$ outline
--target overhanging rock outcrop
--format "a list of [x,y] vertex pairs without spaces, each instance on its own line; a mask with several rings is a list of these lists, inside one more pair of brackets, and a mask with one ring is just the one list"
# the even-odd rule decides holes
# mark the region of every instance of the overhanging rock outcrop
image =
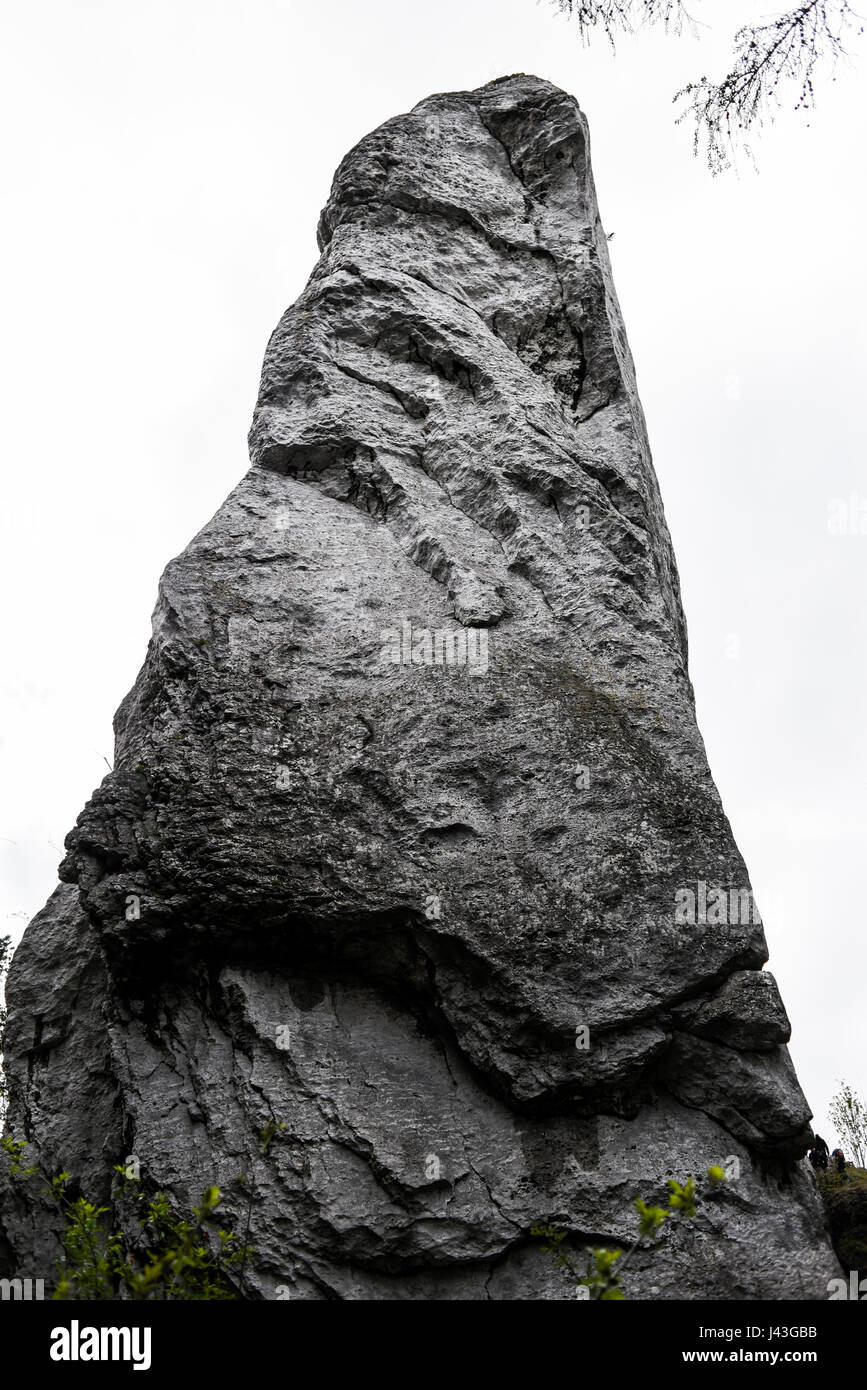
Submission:
[[[837,1268],[803,1163],[811,1118],[787,1054],[788,1022],[770,974],[763,931],[696,725],[678,581],[594,193],[585,121],[572,97],[539,79],[517,75],[472,92],[434,96],[365,137],[341,164],[319,226],[320,259],[304,292],[271,335],[250,439],[252,469],[163,577],[146,664],[116,718],[116,763],[69,835],[60,888],[26,933],[9,978],[10,1130],[104,1198],[112,1165],[134,1153],[143,1178],[189,1209],[206,1183],[217,1183],[239,1229],[254,1185],[244,1296],[305,1299],[558,1298],[571,1294],[529,1234],[534,1223],[558,1223],[595,1242],[631,1242],[633,1198],[665,1199],[666,1183],[730,1158],[735,1178],[655,1253],[631,1261],[630,1297],[822,1297]],[[42,1274],[56,1242],[48,1215],[4,1178],[0,1260]],[[262,1155],[260,1130],[285,1125]]]

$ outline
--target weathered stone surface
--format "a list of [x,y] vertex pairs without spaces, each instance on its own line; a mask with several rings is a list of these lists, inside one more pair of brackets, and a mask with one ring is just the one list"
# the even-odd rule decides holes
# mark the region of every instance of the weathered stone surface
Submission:
[[747,1050],[773,1049],[789,1041],[791,1029],[774,977],[766,971],[742,971],[730,975],[718,993],[708,998],[698,998],[680,1006],[673,1012],[677,1025],[701,1037],[720,1040],[729,1046]]
[[[62,887],[29,929],[10,976],[12,1129],[102,1197],[111,1163],[135,1152],[144,1177],[188,1207],[206,1182],[218,1182],[239,1226],[248,1203],[239,1173],[255,1178],[248,1295],[305,1299],[560,1298],[570,1294],[528,1236],[531,1224],[553,1220],[596,1240],[629,1240],[634,1196],[664,1198],[666,1181],[737,1155],[742,1173],[656,1254],[634,1259],[633,1297],[821,1297],[836,1270],[816,1196],[801,1170],[810,1116],[789,1063],[761,925],[752,913],[676,913],[677,891],[701,884],[748,894],[749,880],[713,784],[695,719],[677,577],[594,194],[585,123],[572,97],[533,77],[430,99],[366,137],[342,162],[320,224],[321,261],[268,343],[246,478],[163,577],[146,664],[116,718],[116,764],[68,837]],[[0,1191],[7,1264],[46,1261],[53,1249],[50,1221],[7,1180]],[[256,1135],[276,1119],[286,1126],[263,1159]]]
[[765,1053],[740,1052],[726,1046],[676,1032],[657,1073],[675,1096],[686,1104],[700,1108],[720,1121],[728,1131],[758,1151],[773,1156],[790,1153],[793,1122],[798,1120],[805,1129],[810,1118],[810,1111],[801,1093],[787,1050],[781,1047]]

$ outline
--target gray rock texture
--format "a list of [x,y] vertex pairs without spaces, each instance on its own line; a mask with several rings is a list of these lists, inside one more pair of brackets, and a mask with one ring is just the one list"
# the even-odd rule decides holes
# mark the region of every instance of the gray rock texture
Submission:
[[[561,1223],[580,1240],[631,1242],[634,1197],[665,1201],[667,1181],[736,1157],[741,1174],[629,1271],[627,1295],[640,1298],[821,1298],[837,1267],[804,1163],[810,1115],[787,1055],[788,1022],[766,962],[765,937],[696,725],[678,580],[595,197],[585,121],[573,98],[538,78],[511,76],[475,91],[434,96],[365,137],[342,161],[319,226],[320,262],[268,342],[245,479],[162,578],[147,661],[116,717],[116,764],[69,834],[59,887],[16,953],[9,984],[10,1131],[104,1199],[112,1165],[134,1153],[145,1180],[188,1209],[207,1182],[221,1185],[227,1214],[242,1228],[247,1198],[239,1173],[254,1180],[246,1297],[303,1299],[560,1299],[572,1293],[529,1234],[533,1223]],[[44,1275],[57,1247],[49,1214],[8,1175],[0,1180],[0,1263]],[[274,1121],[286,1125],[263,1158],[256,1136]]]

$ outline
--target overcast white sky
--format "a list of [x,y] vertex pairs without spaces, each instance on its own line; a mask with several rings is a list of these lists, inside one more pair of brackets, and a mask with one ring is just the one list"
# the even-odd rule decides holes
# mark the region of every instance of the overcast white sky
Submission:
[[829,503],[856,493],[867,506],[863,396],[867,348],[865,44],[853,40],[854,63],[818,86],[818,109],[807,117],[786,113],[755,143],[759,169],[715,179],[691,155],[691,130],[674,125],[671,95],[688,79],[721,74],[736,24],[787,5],[769,0],[692,0],[692,12],[715,26],[698,40],[645,32],[609,51],[602,36],[588,51],[567,19],[535,0],[440,0],[430,6],[387,0],[4,0],[0,44],[2,353],[0,425],[4,458],[0,874],[0,931],[16,935],[53,889],[64,837],[112,758],[111,716],[143,662],[159,572],[215,511],[247,468],[246,439],[267,335],[304,284],[316,260],[315,225],[339,159],[368,130],[434,92],[470,88],[516,70],[539,74],[576,95],[590,121],[595,176],[659,477],[682,580],[699,717],[713,770],[765,920],[772,960],[793,1025],[792,1053],[819,1128],[830,1139],[826,1105],[840,1076],[867,1092],[866,944],[860,889],[865,846],[864,599],[867,534],[830,534]]

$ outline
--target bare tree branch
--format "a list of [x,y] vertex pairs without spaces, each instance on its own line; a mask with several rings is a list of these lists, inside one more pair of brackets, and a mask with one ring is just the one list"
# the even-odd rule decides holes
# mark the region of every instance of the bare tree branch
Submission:
[[683,4],[683,0],[555,0],[558,9],[575,20],[583,41],[588,44],[593,30],[601,27],[612,45],[618,31],[628,33],[634,32],[633,18],[637,17],[638,24],[661,23],[665,29],[679,34],[685,25],[692,26],[692,21]]
[[[863,35],[865,25],[847,0],[804,0],[792,9],[763,23],[743,26],[734,37],[734,61],[730,71],[719,83],[704,77],[682,88],[673,100],[686,102],[677,122],[691,116],[695,123],[694,152],[705,146],[710,170],[715,174],[730,166],[737,141],[744,143],[749,129],[761,126],[783,104],[779,87],[794,85],[796,91],[795,110],[811,108],[814,104],[814,77],[822,67],[832,71],[838,59],[847,55],[843,36],[848,30]],[[558,8],[576,20],[583,40],[588,43],[593,28],[601,28],[613,46],[617,31],[632,32],[634,18],[645,24],[658,23],[675,33],[696,25],[680,0],[554,0]]]
[[781,83],[794,84],[797,94],[793,110],[811,108],[815,103],[813,77],[821,66],[832,68],[846,52],[842,36],[850,26],[862,34],[863,26],[846,0],[806,0],[802,4],[764,24],[744,26],[737,32],[734,42],[735,61],[729,73],[717,84],[704,77],[684,87],[674,98],[688,101],[677,121],[692,116],[695,122],[694,147],[696,154],[704,140],[710,169],[716,173],[729,166],[736,141],[743,138],[752,127],[760,126],[783,104],[778,89]]

